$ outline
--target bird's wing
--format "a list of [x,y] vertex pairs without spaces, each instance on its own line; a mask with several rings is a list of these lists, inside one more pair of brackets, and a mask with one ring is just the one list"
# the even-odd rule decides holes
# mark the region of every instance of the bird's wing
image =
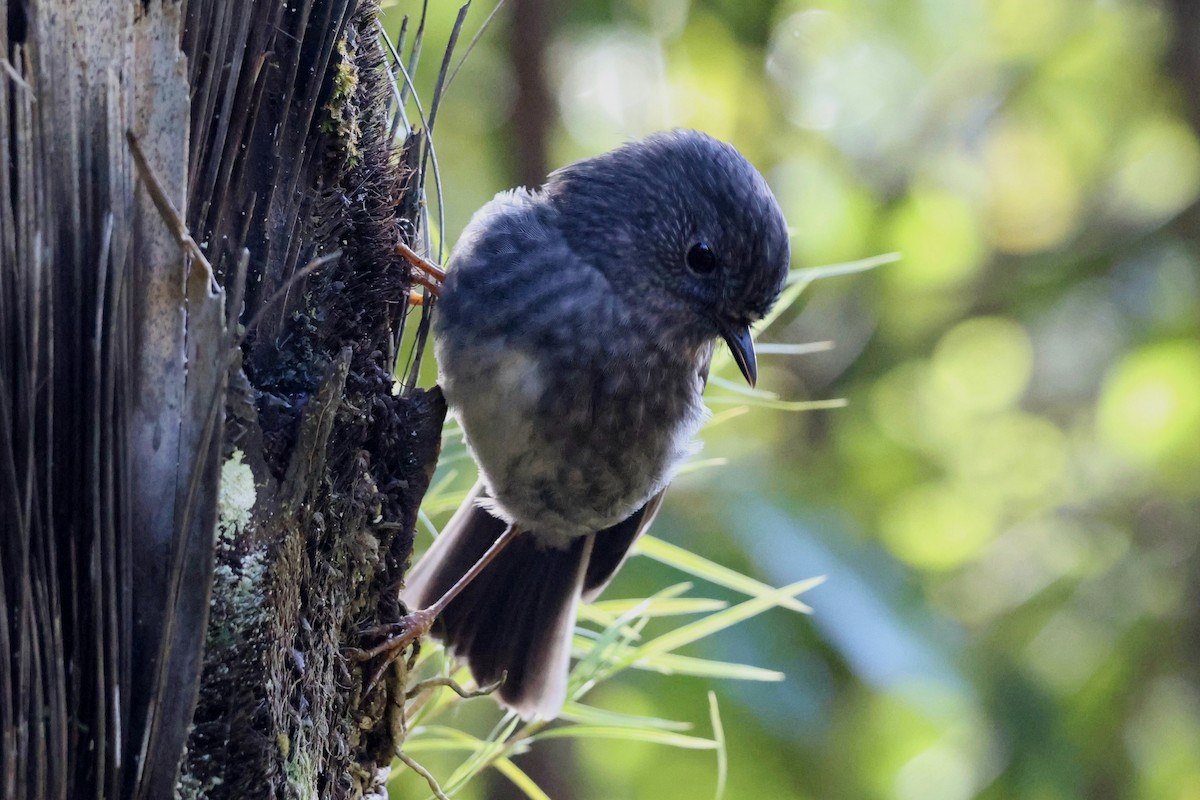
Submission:
[[635,541],[652,523],[662,503],[663,492],[659,492],[625,520],[601,531],[596,534],[584,581],[583,598],[584,602],[591,602],[602,592],[628,556]]

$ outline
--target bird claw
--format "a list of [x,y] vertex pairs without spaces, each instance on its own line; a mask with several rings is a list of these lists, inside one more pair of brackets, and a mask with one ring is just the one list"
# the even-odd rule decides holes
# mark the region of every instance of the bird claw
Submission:
[[[411,275],[412,281],[424,287],[432,296],[438,296],[446,274],[442,268],[420,255],[403,242],[398,240],[394,248],[394,253],[399,256],[415,270]],[[424,301],[413,303],[419,306]],[[412,294],[409,302],[413,301]]]
[[397,622],[379,625],[362,631],[361,638],[372,639],[383,636],[383,641],[369,648],[347,648],[346,652],[349,658],[356,663],[369,661],[385,653],[394,655],[403,650],[417,639],[427,634],[432,626],[435,616],[427,608],[411,612]]
[[383,641],[369,648],[349,647],[344,649],[344,654],[352,663],[363,664],[370,662],[381,656],[385,656],[379,667],[375,669],[365,687],[365,693],[369,693],[381,679],[384,673],[402,654],[411,645],[428,633],[437,614],[429,609],[423,609],[411,612],[397,622],[379,625],[362,631],[360,638],[371,640],[383,636]]

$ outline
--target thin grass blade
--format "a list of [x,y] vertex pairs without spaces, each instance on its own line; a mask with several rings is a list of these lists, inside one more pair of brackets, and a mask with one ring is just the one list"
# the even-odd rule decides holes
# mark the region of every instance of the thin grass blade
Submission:
[[712,740],[668,731],[632,726],[628,727],[581,725],[571,725],[549,729],[535,735],[532,740],[565,739],[609,739],[625,741],[636,741],[660,744],[684,749],[699,750],[710,750],[716,748],[716,742]]
[[632,649],[620,663],[633,664],[643,659],[672,652],[686,645],[705,638],[774,607],[783,605],[785,601],[813,588],[823,582],[823,576],[797,582],[785,587],[753,598],[742,603],[671,631]]
[[722,800],[727,782],[728,764],[728,756],[723,726],[715,693],[710,690],[708,694],[710,713],[710,718],[713,730],[713,738],[717,745],[716,749],[717,755],[717,783],[715,793],[715,800]]
[[[709,560],[690,551],[651,536],[644,535],[637,541],[636,552],[689,574],[753,597],[761,597],[777,592],[773,587]],[[790,598],[780,601],[783,607],[803,613],[811,613],[812,609],[806,603]]]
[[777,682],[785,679],[785,673],[750,665],[712,660],[680,655],[676,653],[666,653],[641,660],[633,664],[634,668],[670,675],[687,675],[697,677],[764,682]]
[[680,732],[690,730],[693,726],[687,722],[620,713],[568,700],[559,718],[575,723],[592,726],[606,726],[626,728],[650,728],[660,730]]
[[507,778],[531,800],[552,800],[549,796],[523,771],[507,758],[500,758],[495,763],[496,769]]

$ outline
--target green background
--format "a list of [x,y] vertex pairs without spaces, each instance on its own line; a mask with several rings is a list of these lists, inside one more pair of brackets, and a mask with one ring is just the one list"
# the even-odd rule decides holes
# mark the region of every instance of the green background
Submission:
[[[778,609],[704,641],[689,653],[784,671],[783,683],[719,682],[628,672],[588,698],[604,708],[694,721],[697,734],[710,735],[707,689],[718,694],[729,752],[728,798],[861,798],[939,800],[974,798],[1200,798],[1200,555],[1200,279],[1196,251],[1200,148],[1187,106],[1194,87],[1175,55],[1177,25],[1165,4],[1127,0],[872,0],[815,2],[616,0],[549,5],[552,21],[545,71],[553,97],[546,162],[552,168],[659,128],[693,126],[735,143],[769,178],[793,229],[793,267],[819,266],[898,250],[903,260],[864,273],[818,281],[799,308],[762,334],[761,342],[835,342],[828,353],[762,356],[760,386],[789,399],[846,398],[847,408],[803,413],[755,409],[707,434],[704,456],[728,462],[684,474],[669,494],[655,534],[776,586],[824,574],[828,581],[805,596],[813,616]],[[524,126],[512,117],[514,84],[506,7],[478,42],[444,99],[435,130],[450,245],[476,207],[519,180],[511,154]],[[716,783],[715,755],[641,742],[547,742],[517,760],[557,800],[712,798]],[[434,1],[416,86],[427,98],[457,6]],[[606,597],[643,597],[684,577],[644,558],[632,560]],[[460,798],[512,796],[503,777],[473,783]],[[424,783],[408,774],[394,782],[394,796],[424,797]],[[496,713],[487,699],[456,711],[463,724]],[[406,1],[387,8],[388,31],[420,8]],[[472,7],[460,51],[492,9]]]

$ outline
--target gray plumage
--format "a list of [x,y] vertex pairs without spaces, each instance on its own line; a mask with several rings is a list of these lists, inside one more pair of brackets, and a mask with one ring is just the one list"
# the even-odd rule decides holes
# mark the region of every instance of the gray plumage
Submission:
[[405,601],[424,608],[454,583],[511,522],[523,532],[444,611],[437,631],[484,684],[508,673],[499,698],[524,716],[553,717],[563,705],[576,603],[603,588],[656,511],[661,494],[688,453],[706,414],[701,398],[714,341],[725,337],[751,383],[756,373],[747,327],[768,312],[786,280],[789,252],[785,221],[763,177],[733,148],[696,131],[675,131],[650,137],[554,172],[540,192],[504,192],[477,212],[460,239],[441,293],[434,333],[441,385],[480,468],[481,482],[410,576]]

